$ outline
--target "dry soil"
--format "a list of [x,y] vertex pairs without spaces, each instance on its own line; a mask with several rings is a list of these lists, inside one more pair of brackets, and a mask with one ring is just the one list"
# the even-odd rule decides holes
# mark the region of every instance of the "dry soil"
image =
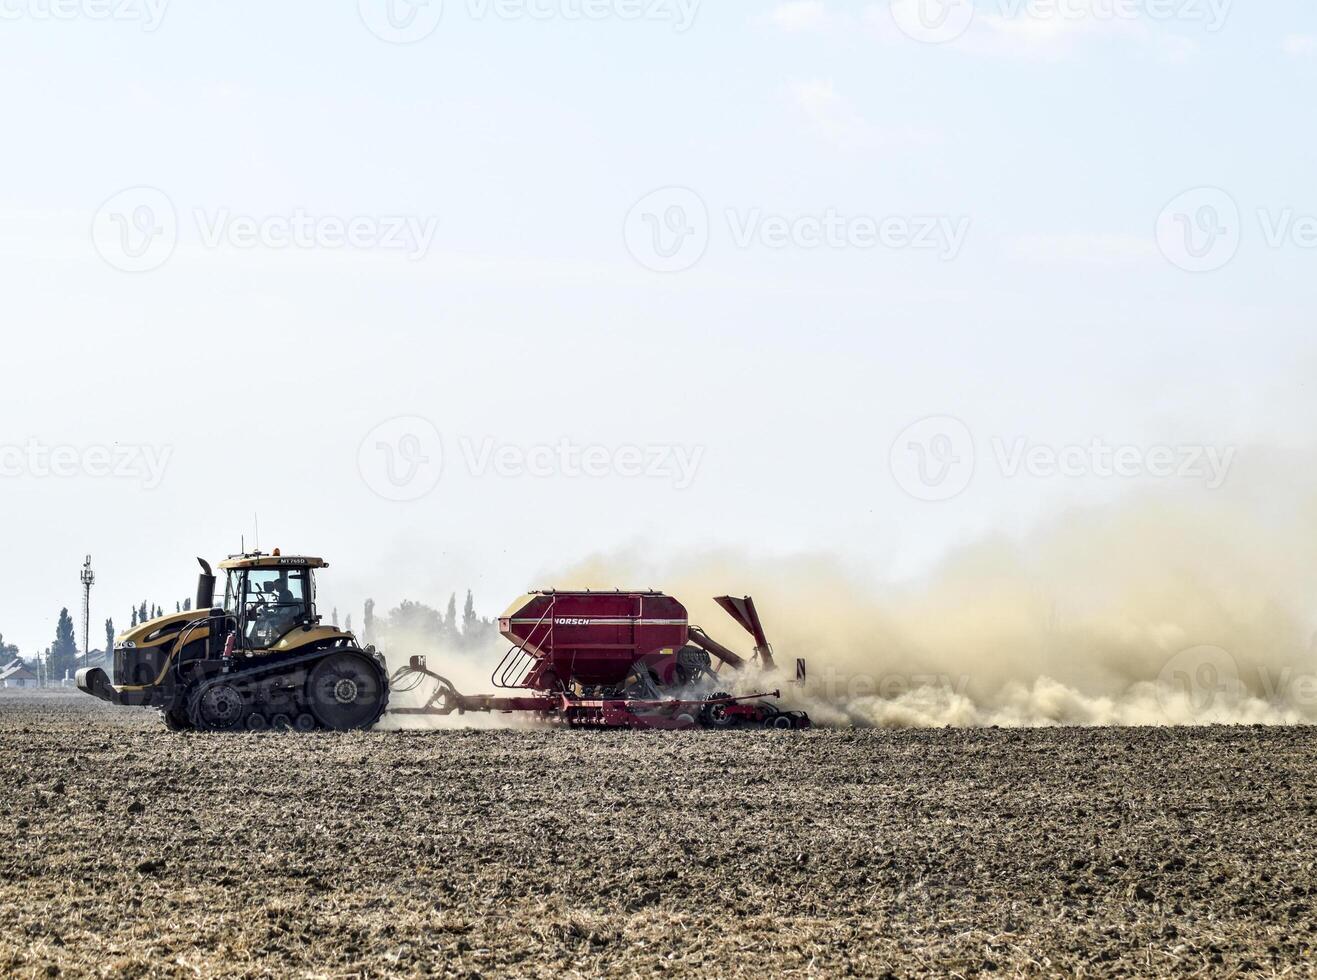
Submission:
[[660,973],[717,977],[804,975],[1308,975],[1314,971],[1317,803],[1317,730],[1305,728],[621,733],[546,731],[379,732],[366,734],[169,735],[151,711],[112,708],[76,695],[21,696],[0,693],[0,974],[143,976],[623,975]]

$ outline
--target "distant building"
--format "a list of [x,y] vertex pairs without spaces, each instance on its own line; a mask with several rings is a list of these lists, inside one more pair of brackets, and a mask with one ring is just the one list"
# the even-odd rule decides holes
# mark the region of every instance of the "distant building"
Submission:
[[0,687],[7,688],[34,688],[38,686],[38,679],[36,674],[25,666],[22,662],[17,660],[0,669]]

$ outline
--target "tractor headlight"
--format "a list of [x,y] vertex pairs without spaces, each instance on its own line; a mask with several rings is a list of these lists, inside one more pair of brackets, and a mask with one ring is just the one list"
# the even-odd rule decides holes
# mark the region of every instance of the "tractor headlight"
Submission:
[[127,641],[120,645],[120,649],[135,649],[137,645],[134,641]]

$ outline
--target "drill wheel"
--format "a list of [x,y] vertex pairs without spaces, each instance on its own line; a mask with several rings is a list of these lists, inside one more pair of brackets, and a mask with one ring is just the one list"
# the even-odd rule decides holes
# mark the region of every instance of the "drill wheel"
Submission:
[[715,729],[725,729],[731,727],[734,718],[727,712],[728,702],[724,700],[731,696],[725,692],[716,692],[706,696],[705,701],[700,713],[700,720],[704,726]]

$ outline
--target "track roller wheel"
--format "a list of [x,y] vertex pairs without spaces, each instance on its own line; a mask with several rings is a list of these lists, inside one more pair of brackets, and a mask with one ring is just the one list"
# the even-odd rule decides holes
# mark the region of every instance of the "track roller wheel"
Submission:
[[244,727],[249,708],[240,689],[232,683],[220,682],[205,685],[193,698],[189,711],[189,720],[198,731],[233,731]]
[[383,714],[387,701],[387,682],[377,664],[362,653],[351,651],[332,653],[312,669],[307,684],[307,693],[312,714],[326,728],[339,731],[371,728]]
[[310,713],[301,713],[295,718],[294,727],[297,732],[304,733],[315,731],[318,726],[315,718]]
[[259,712],[253,711],[248,716],[246,720],[246,727],[248,731],[256,732],[265,730],[269,723],[265,716]]
[[285,713],[277,713],[270,720],[270,728],[277,731],[288,731],[292,729],[293,725],[292,717]]

